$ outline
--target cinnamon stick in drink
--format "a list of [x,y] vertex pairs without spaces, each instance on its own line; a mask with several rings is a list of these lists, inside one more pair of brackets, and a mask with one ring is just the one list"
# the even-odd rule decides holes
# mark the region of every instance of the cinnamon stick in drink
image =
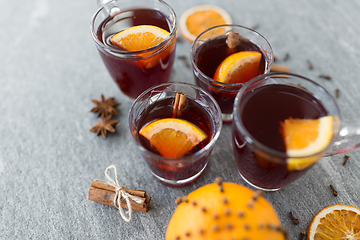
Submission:
[[177,93],[176,94],[175,99],[173,107],[173,111],[172,116],[173,118],[180,117],[181,115],[182,110],[185,106],[186,102],[186,99],[187,95],[183,93],[179,92]]

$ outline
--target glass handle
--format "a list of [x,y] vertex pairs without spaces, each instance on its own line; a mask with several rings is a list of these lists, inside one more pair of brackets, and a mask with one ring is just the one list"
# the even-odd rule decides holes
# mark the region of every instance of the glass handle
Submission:
[[99,7],[104,7],[104,9],[108,12],[110,16],[114,16],[118,13],[120,12],[120,8],[117,6],[115,2],[114,2],[110,4],[110,2],[115,1],[113,0],[97,0],[97,3]]
[[97,0],[97,3],[99,7],[101,7],[105,5],[107,3],[111,1],[112,0]]
[[333,145],[332,149],[328,152],[326,156],[329,156],[344,153],[355,149],[359,147],[360,147],[360,121],[358,120],[346,120],[342,121],[342,125],[343,125],[339,132],[338,137],[333,144]]

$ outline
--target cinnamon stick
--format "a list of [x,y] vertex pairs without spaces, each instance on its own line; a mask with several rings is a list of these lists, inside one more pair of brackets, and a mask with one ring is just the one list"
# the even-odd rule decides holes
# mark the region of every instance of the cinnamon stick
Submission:
[[286,66],[277,64],[273,64],[271,70],[269,71],[274,72],[290,72],[290,68]]
[[175,99],[173,107],[173,111],[172,116],[173,118],[180,117],[181,115],[182,110],[185,106],[186,102],[186,99],[187,95],[183,93],[179,92],[177,93],[176,94]]
[[[106,181],[101,180],[97,179],[96,178],[93,182],[92,180],[91,187],[92,187],[100,189],[108,190],[114,192],[116,191],[114,186],[109,185]],[[146,191],[140,190],[136,190],[125,188],[123,187],[124,190],[130,194],[133,195],[144,198],[146,197]]]
[[[110,185],[105,181],[97,179],[91,182],[91,187],[89,190],[89,194],[88,198],[89,200],[108,205],[118,207],[114,205],[114,199],[116,195],[116,190],[114,186]],[[148,212],[150,207],[149,208],[149,204],[151,199],[150,195],[146,194],[146,191],[140,190],[136,190],[125,188],[123,188],[126,192],[132,195],[140,198],[140,203],[136,202],[130,198],[130,203],[133,210],[144,212]],[[120,200],[120,204],[122,208],[128,208],[126,200],[121,196]]]
[[[89,200],[100,203],[112,206],[116,206],[114,204],[115,192],[114,192],[107,190],[95,188],[90,188],[89,191]],[[143,204],[136,203],[136,202],[130,199],[130,203],[133,211],[134,210],[144,212],[148,212],[150,207],[149,206],[150,201],[151,197],[147,194],[145,198]],[[121,204],[120,204],[122,208],[128,208],[127,205],[126,201],[122,196],[120,200],[121,202]]]
[[236,52],[237,51],[236,46],[239,44],[241,37],[238,32],[230,31],[226,33],[227,37],[226,44],[227,42],[227,46],[226,55],[228,56]]

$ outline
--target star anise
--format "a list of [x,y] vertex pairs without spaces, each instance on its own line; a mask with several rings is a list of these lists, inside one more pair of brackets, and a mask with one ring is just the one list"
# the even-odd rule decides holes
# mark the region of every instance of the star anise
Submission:
[[112,115],[109,115],[104,118],[105,119],[100,119],[100,123],[97,124],[89,130],[92,132],[95,132],[98,137],[100,134],[101,133],[104,138],[106,138],[109,131],[110,132],[115,132],[115,128],[118,121],[119,120],[111,120]]
[[97,117],[101,116],[105,117],[109,115],[111,116],[114,115],[118,115],[118,114],[115,108],[117,106],[121,104],[113,99],[115,98],[108,98],[107,101],[102,93],[101,97],[101,101],[95,99],[91,100],[97,105],[95,107],[91,109],[91,112],[93,112],[97,113]]

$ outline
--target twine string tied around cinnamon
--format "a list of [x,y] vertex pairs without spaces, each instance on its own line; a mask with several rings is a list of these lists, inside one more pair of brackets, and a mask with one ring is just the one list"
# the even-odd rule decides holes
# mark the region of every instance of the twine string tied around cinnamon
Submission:
[[[138,203],[143,203],[143,199],[137,196],[130,194],[124,190],[122,184],[121,186],[119,182],[117,169],[114,165],[110,165],[105,171],[105,175],[108,180],[108,184],[112,186],[116,189],[115,191],[114,206],[116,206],[119,210],[121,216],[126,222],[130,222],[132,218],[132,209],[130,199]],[[121,198],[122,196],[125,200],[128,208],[128,216],[126,216],[122,207],[121,206]],[[115,181],[110,177],[108,173],[110,169],[113,169],[115,174]]]

